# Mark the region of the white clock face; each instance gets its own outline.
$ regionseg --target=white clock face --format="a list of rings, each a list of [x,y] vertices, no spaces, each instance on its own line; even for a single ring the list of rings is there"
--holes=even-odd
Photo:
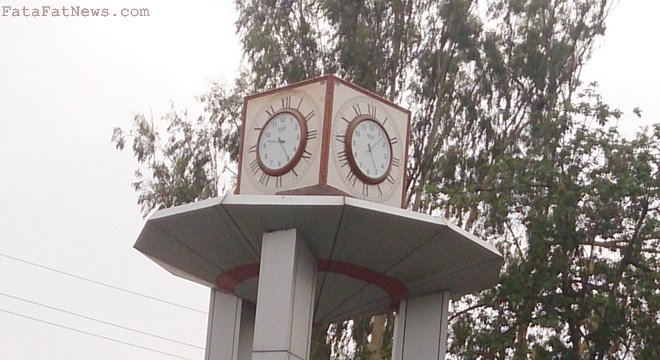
[[[301,115],[297,111],[284,109],[278,112],[269,119],[261,130],[260,136],[258,141],[257,156],[261,169],[267,174],[273,176],[278,176],[290,171],[295,164],[299,161],[305,148],[307,137],[307,129],[305,121],[300,119]]]
[[[392,151],[389,137],[380,123],[367,116],[364,116],[354,119],[348,128],[346,136],[346,153],[351,166],[356,170],[356,175],[360,177],[363,182],[371,185],[380,183],[385,180],[390,171],[392,156]]]
[[[322,115],[312,98],[306,93],[294,89],[266,97],[264,102],[253,112],[249,113],[246,122],[243,150],[244,157],[242,161],[245,168],[245,178],[262,193],[273,194],[293,186],[302,180],[318,156],[320,145],[319,133]]]
[[[344,102],[335,114],[333,122],[332,139],[332,158],[341,179],[349,193],[355,197],[372,201],[382,202],[388,199],[401,188],[404,174],[403,165],[405,158],[405,151],[396,122],[389,113],[387,107],[373,98],[365,96],[356,96]]]

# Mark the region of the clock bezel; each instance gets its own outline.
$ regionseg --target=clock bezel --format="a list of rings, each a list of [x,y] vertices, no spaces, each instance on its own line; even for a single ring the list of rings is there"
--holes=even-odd
[[[308,133],[307,123],[306,122],[303,115],[297,110],[293,108],[285,108],[277,111],[266,120],[263,127],[260,131],[256,144],[257,144],[257,150],[256,159],[261,170],[266,174],[270,176],[281,176],[291,171],[298,163],[301,159],[305,151],[307,143]],[[298,123],[300,130],[300,140],[296,152],[285,165],[278,169],[272,169],[266,166],[262,161],[260,147],[262,137],[268,126],[275,118],[284,113],[292,115]]]
[[[369,115],[359,115],[352,119],[347,128],[346,132],[345,151],[349,165],[359,180],[366,184],[375,185],[382,183],[387,178],[391,171],[393,153],[392,144],[388,133],[380,121]],[[385,135],[389,150],[388,166],[383,175],[376,177],[372,177],[362,171],[358,165],[353,155],[352,142],[355,131],[360,124],[365,121],[372,121],[379,127]]]

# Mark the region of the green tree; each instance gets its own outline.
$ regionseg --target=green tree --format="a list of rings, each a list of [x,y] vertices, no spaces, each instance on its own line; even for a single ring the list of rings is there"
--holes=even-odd
[[[460,358],[519,359],[542,359],[559,358],[582,359],[656,358],[658,345],[658,258],[656,248],[660,239],[660,126],[655,126],[652,133],[643,132],[630,141],[618,134],[616,127],[603,128],[608,119],[618,119],[621,113],[609,109],[591,89],[587,89],[581,103],[567,105],[566,113],[549,130],[560,134],[554,141],[533,143],[526,153],[506,159],[500,166],[506,169],[499,181],[513,181],[515,188],[508,194],[509,211],[505,223],[518,238],[514,251],[508,252],[508,261],[499,285],[455,315],[451,351]]]
[[[261,90],[316,77],[322,75],[323,58],[325,53],[323,44],[324,32],[321,28],[321,20],[318,2],[313,0],[266,0],[262,1],[246,0],[234,0],[239,15],[236,25],[238,34],[243,47],[245,56],[250,68],[256,90]]]
[[[242,99],[243,95],[333,72],[388,99],[412,108],[413,129],[407,188],[409,209],[444,216],[497,245],[506,260],[499,285],[480,294],[468,295],[452,303],[450,353],[453,358],[516,359],[579,358],[656,358],[660,337],[657,243],[659,238],[658,199],[660,157],[658,153],[659,127],[628,140],[606,125],[622,115],[602,102],[594,87],[582,87],[580,80],[581,67],[588,61],[596,41],[603,35],[611,4],[605,0],[301,0],[235,0],[239,15],[237,27],[248,68],[232,88],[215,84],[200,99],[205,105],[205,113],[194,121],[173,110],[163,118],[169,133],[163,142],[153,122],[138,114],[128,135],[116,128],[113,142],[122,149],[128,136],[133,136],[133,152],[140,166],[134,183],[143,212],[217,195],[221,191],[218,180],[226,161],[236,161]],[[391,358],[392,313],[314,329],[312,359],[345,358]]]
[[[123,150],[128,139],[132,139],[132,150],[139,166],[135,173],[136,180],[131,184],[138,194],[138,202],[145,218],[152,211],[217,196],[227,190],[221,186],[221,178],[227,167],[228,162],[236,162],[238,158],[240,117],[244,96],[249,94],[249,75],[239,76],[231,88],[219,81],[213,83],[208,92],[196,98],[204,105],[204,114],[194,119],[189,119],[187,111],[178,112],[171,104],[171,110],[161,118],[161,123],[167,124],[166,128],[167,136],[163,138],[152,118],[148,119],[142,112],[134,115],[132,129],[127,133],[117,126],[114,130],[112,140],[118,150]]]

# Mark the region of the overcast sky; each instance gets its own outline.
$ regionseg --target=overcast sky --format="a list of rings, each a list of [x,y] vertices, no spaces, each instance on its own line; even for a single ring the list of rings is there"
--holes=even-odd
[[[203,360],[204,350],[112,327],[34,304],[37,303],[201,347],[205,345],[206,315],[116,290],[16,260],[22,260],[183,305],[207,312],[209,289],[172,276],[131,247],[144,223],[130,184],[136,166],[129,150],[118,153],[110,142],[113,127],[129,128],[135,112],[151,112],[159,119],[173,100],[177,108],[198,108],[192,96],[206,91],[209,79],[221,77],[231,80],[241,56],[233,25],[236,16],[230,1],[190,1],[178,6],[156,1],[80,1],[73,3],[10,0],[0,6],[39,8],[77,5],[90,8],[108,8],[108,17],[0,17],[0,358],[16,360],[139,359],[176,359],[168,355],[124,344],[132,344],[189,359]],[[643,119],[625,117],[623,125],[630,134],[641,124],[659,122],[657,51],[657,14],[660,8],[657,1],[623,0],[610,17],[606,35],[583,74],[584,81],[598,81],[606,102],[630,115],[634,106],[643,109]],[[148,8],[150,17],[121,17],[121,9]],[[124,342],[120,343],[67,329],[61,326]]]

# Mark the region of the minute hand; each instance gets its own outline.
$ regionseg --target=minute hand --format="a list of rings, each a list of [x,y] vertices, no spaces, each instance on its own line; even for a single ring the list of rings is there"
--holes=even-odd
[[[381,137],[377,142],[373,144],[373,147],[372,145],[369,151],[371,151],[371,149],[375,148],[376,145],[382,141],[385,137]]]
[[[368,146],[368,152],[371,158],[373,166],[375,171],[377,170],[377,166],[376,166],[374,158],[372,149],[374,148],[369,145],[371,144],[367,144]]]
[[[290,158],[286,149],[284,145],[285,141],[281,139],[278,136],[277,141],[280,145],[288,161]]]

